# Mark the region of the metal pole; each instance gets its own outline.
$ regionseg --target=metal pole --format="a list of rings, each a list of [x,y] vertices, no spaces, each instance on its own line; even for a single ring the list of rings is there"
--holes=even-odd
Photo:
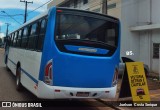
[[[107,0],[102,0],[102,12],[103,14],[107,14],[107,3],[108,5]]]
[[[32,3],[33,5],[33,0],[32,2],[24,1],[26,0],[22,1],[20,0],[20,2],[24,2],[25,4],[25,9],[24,20],[24,24],[27,20],[27,7],[28,3]]]
[[[25,1],[25,12],[24,23],[26,22],[27,18],[27,1]]]
[[[4,23],[7,25],[6,34],[6,38],[8,35],[8,28],[10,24],[8,23]]]

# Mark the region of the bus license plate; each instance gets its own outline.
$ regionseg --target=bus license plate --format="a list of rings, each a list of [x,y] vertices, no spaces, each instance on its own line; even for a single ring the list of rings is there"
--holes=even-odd
[[[89,92],[77,92],[76,96],[79,97],[88,97],[89,96]]]

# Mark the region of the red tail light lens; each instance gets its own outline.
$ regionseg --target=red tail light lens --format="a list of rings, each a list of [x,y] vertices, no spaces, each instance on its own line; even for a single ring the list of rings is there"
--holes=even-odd
[[[52,60],[51,60],[49,61],[48,61],[46,66],[45,69],[44,82],[49,85],[52,85],[52,74],[53,76],[52,71]]]
[[[119,72],[117,67],[116,66],[114,73],[113,81],[112,82],[114,87],[117,83],[118,81],[118,74]]]
[[[61,10],[57,10],[58,13],[64,12]]]

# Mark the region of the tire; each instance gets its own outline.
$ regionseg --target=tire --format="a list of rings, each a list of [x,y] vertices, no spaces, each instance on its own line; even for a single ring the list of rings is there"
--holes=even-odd
[[[148,76],[148,72],[144,67],[144,71],[147,79]]]
[[[22,90],[21,77],[21,70],[19,66],[16,71],[16,87],[17,91],[21,91]]]

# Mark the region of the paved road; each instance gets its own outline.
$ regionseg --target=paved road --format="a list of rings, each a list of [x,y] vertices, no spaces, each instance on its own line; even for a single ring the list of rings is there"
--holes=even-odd
[[[0,48],[0,101],[44,101],[41,99],[39,99],[27,90],[25,89],[21,92],[16,91],[15,78],[15,77],[11,72],[6,69],[4,64],[3,61],[4,50]],[[61,101],[49,100],[51,102],[55,103],[59,105],[60,106],[52,108],[50,109],[59,110],[92,110],[112,110],[112,108],[108,107],[100,102],[93,100],[65,100]],[[66,105],[70,107],[65,107],[64,109],[63,105],[66,103],[68,104]],[[29,110],[34,109],[36,108],[23,108]],[[0,110],[2,109],[7,110],[5,109],[7,108],[0,108]],[[17,110],[17,109],[17,108],[10,108],[11,109],[13,109]],[[84,108],[81,108],[81,104],[83,107]],[[23,109],[21,108],[19,108],[18,109],[19,109]],[[49,109],[48,107],[47,110]],[[84,104],[85,106],[83,106]]]

